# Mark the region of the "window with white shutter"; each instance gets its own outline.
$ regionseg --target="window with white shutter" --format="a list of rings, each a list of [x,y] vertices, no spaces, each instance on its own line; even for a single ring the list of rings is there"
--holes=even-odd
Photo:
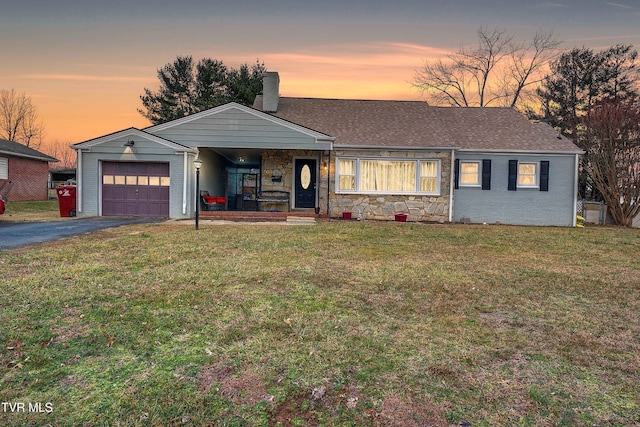
[[[0,157],[0,179],[8,179],[8,158],[4,157]]]

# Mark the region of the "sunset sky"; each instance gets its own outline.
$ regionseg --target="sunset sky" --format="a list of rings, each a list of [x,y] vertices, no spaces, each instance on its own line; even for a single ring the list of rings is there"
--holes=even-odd
[[[259,60],[271,71],[279,71],[281,79],[280,93],[284,96],[409,100],[420,99],[420,94],[409,85],[415,71],[425,60],[440,57],[464,44],[473,46],[479,26],[505,28],[524,40],[540,30],[554,30],[564,49],[584,46],[600,50],[619,43],[630,44],[640,50],[640,0],[559,0],[551,1],[489,0],[410,1],[284,0],[279,1],[157,0],[19,0],[0,0],[0,89],[13,89],[32,98],[47,129],[47,140],[75,143],[133,126],[146,127],[150,123],[137,112],[144,88],[157,89],[157,69],[181,55],[192,55],[196,61],[207,56],[234,67]]]

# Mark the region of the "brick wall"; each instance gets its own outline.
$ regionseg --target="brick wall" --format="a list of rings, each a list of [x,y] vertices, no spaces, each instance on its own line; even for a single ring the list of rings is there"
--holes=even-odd
[[[0,180],[0,193],[6,197],[9,201],[23,201],[44,200],[48,200],[48,175],[49,167],[48,162],[37,160],[8,156],[8,180]]]

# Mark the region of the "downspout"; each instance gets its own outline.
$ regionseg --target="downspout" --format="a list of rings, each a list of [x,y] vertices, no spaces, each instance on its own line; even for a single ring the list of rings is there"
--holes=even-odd
[[[331,194],[330,185],[331,162],[331,150],[329,150],[328,153],[327,174],[327,218],[330,219],[330,192]]]
[[[453,220],[453,205],[454,191],[455,179],[454,175],[455,161],[455,151],[453,148],[451,151],[451,155],[450,178],[450,184],[449,207],[449,220],[450,224]]]
[[[579,166],[579,154],[576,154],[575,157],[574,183],[573,206],[573,211],[572,226],[576,228],[577,222],[577,204],[578,188]]]
[[[79,214],[83,212],[82,203],[82,189],[83,185],[82,172],[82,151],[79,147],[77,150],[76,179],[76,210]]]
[[[187,208],[187,196],[188,172],[187,174],[188,168],[188,155],[186,151],[183,154],[183,183],[182,206],[182,214],[186,216]]]

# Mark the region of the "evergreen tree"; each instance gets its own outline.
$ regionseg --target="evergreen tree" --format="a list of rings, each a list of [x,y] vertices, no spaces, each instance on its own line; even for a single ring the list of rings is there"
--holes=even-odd
[[[561,55],[559,59],[551,63],[551,71],[543,81],[542,87],[537,90],[542,101],[543,109],[541,118],[555,127],[559,128],[562,133],[576,141],[578,137],[577,129],[585,115],[596,103],[608,98],[623,98],[638,95],[639,71],[637,61],[637,52],[629,45],[617,45],[596,54],[588,48],[575,48]]]
[[[257,61],[254,65],[242,64],[239,69],[229,68],[221,61],[208,58],[201,59],[196,65],[191,56],[178,56],[174,62],[166,64],[163,68],[158,70],[159,89],[155,92],[148,88],[144,88],[144,94],[140,96],[144,109],[137,110],[154,124],[166,122],[233,101],[248,106],[252,105],[256,95],[262,91],[262,76],[266,70],[264,64]]]

